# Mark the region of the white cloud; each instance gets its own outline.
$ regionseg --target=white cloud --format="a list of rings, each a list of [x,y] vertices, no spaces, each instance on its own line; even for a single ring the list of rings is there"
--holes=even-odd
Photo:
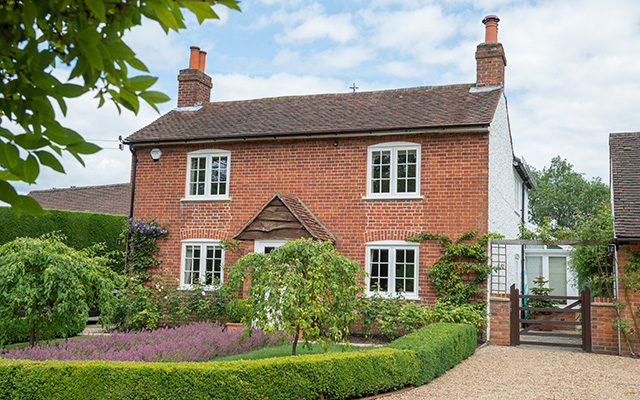
[[[283,34],[276,35],[276,40],[280,43],[294,43],[296,44],[315,41],[314,40],[327,38],[339,43],[344,43],[353,39],[357,34],[357,28],[353,25],[351,15],[345,14],[337,15],[318,15],[304,21],[299,25],[285,30]]]
[[[213,75],[212,77],[215,84],[215,88],[212,94],[212,101],[223,101],[245,99],[250,99],[279,96],[341,92],[346,92],[348,86],[345,82],[331,78],[322,78],[314,76],[299,76],[281,73],[265,77],[258,76],[254,77],[239,74],[221,75]]]

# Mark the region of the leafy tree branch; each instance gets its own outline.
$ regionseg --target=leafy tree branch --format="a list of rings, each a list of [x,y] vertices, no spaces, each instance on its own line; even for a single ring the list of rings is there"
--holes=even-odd
[[[138,114],[141,99],[157,111],[157,104],[170,100],[165,94],[150,89],[158,78],[148,75],[149,70],[124,41],[124,34],[142,23],[143,17],[160,25],[165,32],[185,29],[183,10],[193,13],[201,24],[206,19],[219,18],[212,6],[219,4],[239,11],[238,0],[181,1],[167,0],[7,0],[0,6],[0,29],[3,33],[0,39],[0,200],[10,204],[18,216],[23,211],[33,214],[42,214],[43,210],[35,200],[18,194],[10,182],[15,181],[35,183],[42,165],[64,174],[64,169],[59,159],[66,151],[84,165],[83,156],[98,152],[100,147],[84,140],[81,134],[61,125],[56,114],[56,105],[64,117],[67,112],[66,100],[91,92],[99,101],[99,107],[109,100],[120,110],[124,108]],[[64,75],[63,71],[69,75],[61,82],[56,76]]]

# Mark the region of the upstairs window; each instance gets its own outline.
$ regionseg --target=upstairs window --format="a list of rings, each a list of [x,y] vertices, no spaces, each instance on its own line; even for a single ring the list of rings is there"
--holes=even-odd
[[[187,178],[186,199],[192,199],[215,200],[219,199],[223,200],[228,199],[230,156],[230,151],[214,150],[201,150],[188,153]]]
[[[190,288],[199,283],[211,288],[218,288],[223,281],[223,274],[224,252],[220,242],[216,240],[202,239],[190,239],[182,242],[182,261],[180,281],[181,287],[186,288]]]
[[[420,194],[420,144],[396,142],[394,143],[386,143],[370,146],[368,150],[367,198],[418,198]]]

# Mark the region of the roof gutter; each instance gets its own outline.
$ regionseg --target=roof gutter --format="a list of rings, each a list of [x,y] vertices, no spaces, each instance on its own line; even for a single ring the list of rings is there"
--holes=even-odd
[[[529,167],[524,158],[520,159],[514,155],[513,158],[513,165],[521,179],[528,189],[535,189],[536,185],[535,179]]]
[[[409,128],[370,130],[358,131],[358,130],[329,133],[325,132],[293,133],[268,134],[237,136],[224,136],[212,138],[159,139],[123,141],[128,145],[171,143],[199,143],[222,142],[229,142],[272,139],[289,139],[316,138],[320,139],[325,138],[352,137],[375,136],[429,133],[443,133],[451,131],[462,133],[484,133],[488,132],[489,124],[474,124],[472,125],[444,126],[434,127]]]

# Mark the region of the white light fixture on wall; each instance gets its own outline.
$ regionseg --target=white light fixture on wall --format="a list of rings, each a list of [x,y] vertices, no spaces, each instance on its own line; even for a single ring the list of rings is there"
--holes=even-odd
[[[158,161],[160,158],[162,154],[161,150],[158,148],[153,148],[150,153],[151,157],[154,161]]]

